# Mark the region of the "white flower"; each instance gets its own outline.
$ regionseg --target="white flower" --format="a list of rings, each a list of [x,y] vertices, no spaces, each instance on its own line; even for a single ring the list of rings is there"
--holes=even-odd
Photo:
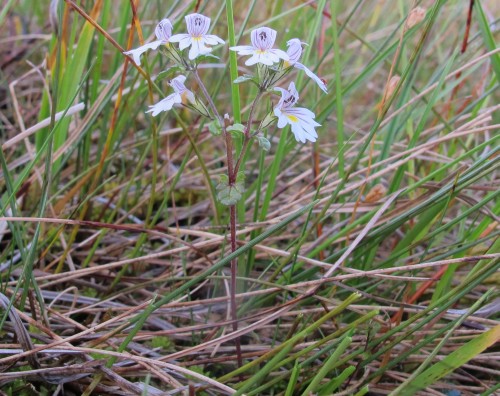
[[[145,113],[150,113],[154,116],[158,115],[160,112],[165,111],[171,110],[174,104],[180,104],[187,100],[194,105],[195,101],[195,97],[193,93],[189,90],[188,90],[184,84],[186,77],[181,75],[176,77],[169,82],[169,85],[173,88],[175,92],[171,94],[159,102],[149,108],[151,109]]]
[[[210,25],[210,18],[204,16],[200,14],[195,13],[186,16],[185,18],[187,26],[188,34],[177,34],[170,37],[169,42],[179,42],[180,51],[191,46],[189,53],[189,59],[193,60],[199,55],[203,55],[211,52],[212,48],[207,47],[206,45],[224,44],[224,40],[215,35],[205,34],[208,32]]]
[[[270,66],[282,59],[287,61],[289,57],[284,51],[272,48],[275,42],[277,33],[276,31],[267,27],[262,27],[251,31],[251,38],[252,46],[247,45],[230,47],[230,50],[237,51],[239,55],[253,55],[244,64],[248,66],[259,63]]]
[[[298,100],[299,96],[294,84],[292,81],[287,90],[276,86],[275,90],[281,91],[282,96],[278,104],[274,108],[274,113],[277,118],[278,116],[278,128],[284,128],[287,124],[291,124],[291,129],[295,136],[296,140],[304,143],[308,140],[312,142],[315,142],[318,136],[314,128],[320,126],[314,119],[315,117],[314,113],[305,108],[293,107]]]
[[[155,29],[155,34],[158,39],[150,43],[144,45],[135,49],[130,50],[123,53],[126,55],[132,56],[134,61],[137,65],[141,65],[140,58],[142,54],[150,49],[155,50],[162,44],[168,44],[168,41],[172,33],[172,24],[168,19],[164,19],[159,22]]]
[[[295,38],[287,41],[288,48],[287,53],[289,57],[288,63],[296,68],[305,71],[306,75],[316,82],[320,89],[327,93],[327,88],[325,83],[315,74],[308,68],[304,65],[298,62],[301,56],[302,52],[302,43],[299,39]]]

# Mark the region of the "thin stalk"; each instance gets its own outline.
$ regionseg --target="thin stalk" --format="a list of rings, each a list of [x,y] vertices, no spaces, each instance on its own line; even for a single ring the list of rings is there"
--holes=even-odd
[[[337,12],[338,2],[331,1],[331,20],[333,44],[335,59],[334,66],[335,64],[335,79],[336,99],[337,121],[337,126],[338,170],[340,178],[344,177],[345,171],[344,150],[342,150],[345,142],[344,129],[343,109],[342,88],[342,82],[341,75],[342,71],[341,54],[338,37],[339,33],[337,27]]]
[[[236,258],[231,261],[231,271],[230,294],[230,306],[233,332],[236,332],[238,329],[236,297],[238,262]],[[230,234],[231,252],[233,253],[237,250],[236,237],[236,224],[237,220],[236,215],[236,205],[230,205]],[[238,364],[238,368],[243,366],[243,362],[241,352],[240,339],[239,337],[235,339],[236,352]]]
[[[237,175],[240,167],[244,160],[245,156],[247,150],[252,137],[251,132],[251,127],[253,120],[254,113],[258,102],[262,96],[265,91],[261,88],[260,88],[251,106],[248,120],[245,128],[244,135],[244,140],[242,148],[234,168],[234,172],[235,176]]]
[[[198,84],[214,115],[218,120],[225,138],[226,146],[227,168],[229,182],[229,186],[234,186],[236,179],[236,173],[233,166],[233,147],[231,135],[227,131],[226,120],[221,117],[205,85],[201,79],[196,69],[193,69],[192,72]],[[231,315],[233,332],[238,330],[236,299],[237,262],[236,258],[231,261],[230,303],[230,311]],[[236,230],[237,224],[236,209],[236,205],[230,205],[230,237],[231,253],[235,252],[237,248],[236,237]],[[235,341],[237,359],[238,363],[238,367],[242,367],[242,359],[240,341],[239,336]]]

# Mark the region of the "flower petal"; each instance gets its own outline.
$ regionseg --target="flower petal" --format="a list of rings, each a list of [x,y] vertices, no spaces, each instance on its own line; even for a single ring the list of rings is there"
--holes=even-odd
[[[243,45],[241,46],[234,46],[229,48],[230,50],[238,52],[239,55],[250,55],[254,53],[255,52],[255,48],[251,46]]]
[[[256,29],[251,32],[251,42],[254,47],[264,51],[272,48],[276,39],[277,33],[276,31],[267,27],[262,27],[257,29]]]
[[[294,104],[298,101],[299,97],[299,94],[293,81],[289,84],[288,91],[290,94],[290,95],[294,97]]]
[[[286,113],[294,116],[302,120],[306,121],[312,125],[317,126],[322,126],[313,119],[315,118],[315,114],[311,111],[308,109],[300,107],[294,107],[292,108],[288,108],[286,109]]]
[[[145,113],[150,113],[154,116],[158,115],[161,112],[171,110],[174,104],[177,103],[181,103],[182,100],[180,95],[177,93],[173,93],[154,105],[150,106],[150,110],[149,110]]]
[[[264,52],[259,54],[259,63],[269,66],[271,66],[276,62],[278,61],[271,53],[267,52]]]
[[[200,42],[199,47],[200,53],[203,55],[207,54],[213,51],[211,47],[207,47],[206,44],[207,44],[205,40],[203,38]]]
[[[193,13],[185,17],[188,33],[193,36],[198,37],[205,35],[208,31],[210,26],[210,18],[203,15],[197,13]]]
[[[277,107],[284,110],[284,109],[288,109],[291,107],[298,101],[299,97],[298,93],[293,82],[291,82],[287,90],[284,89],[279,87],[275,87],[274,89],[281,92],[282,97],[276,106]]]
[[[245,61],[245,65],[250,66],[260,62],[260,56],[259,54],[254,52],[252,56],[253,57],[251,57]]]
[[[188,36],[179,41],[179,48],[181,51],[187,48],[192,45],[193,39],[189,36]]]
[[[303,130],[300,126],[291,124],[291,128],[292,132],[293,133],[296,140],[297,141],[303,143],[307,142],[306,141],[306,139],[305,134]]]
[[[279,49],[269,49],[269,52],[273,54],[279,58],[280,58],[286,61],[289,61],[289,55],[285,52]]]
[[[223,44],[225,44],[225,41],[219,37],[215,35],[204,35],[205,42],[210,45]]]
[[[200,39],[193,39],[191,48],[189,52],[189,60],[193,60],[200,55],[203,55],[211,52],[213,50],[210,48],[205,46],[204,41],[201,37]]]
[[[190,103],[195,104],[196,102],[195,96],[191,90],[186,89],[185,94],[186,97]]]
[[[163,42],[159,40],[157,40],[152,42],[131,50],[122,53],[128,56],[132,56],[134,61],[137,65],[141,64],[140,60],[140,56],[145,52],[149,50],[149,49],[156,50]]]
[[[279,109],[287,108],[288,107],[293,106],[293,105],[296,101],[295,97],[287,90],[280,87],[275,87],[274,90],[281,92],[282,97],[278,103],[275,107]],[[292,84],[289,85],[292,86]],[[297,98],[298,100],[298,95]]]
[[[171,80],[169,83],[169,84],[177,93],[181,93],[187,89],[184,84],[186,80],[186,77],[182,75],[179,75]]]
[[[279,116],[278,117],[278,125],[277,123],[278,128],[284,128],[289,122],[286,116],[282,114]]]
[[[272,64],[279,62],[279,57],[270,50],[262,53],[263,57],[264,57],[272,62]]]
[[[291,127],[292,133],[294,133],[296,140],[302,142],[300,143],[305,143],[307,139],[308,140],[314,143],[317,139],[317,133],[316,136],[312,135],[305,130],[304,129],[300,124],[296,123],[293,123]]]
[[[301,56],[302,52],[302,44],[300,40],[296,38],[293,38],[287,42],[288,49],[287,52],[289,59],[290,64],[295,64],[293,63],[298,62]]]
[[[319,87],[321,89],[326,93],[328,93],[326,84],[322,81],[320,77],[319,77],[308,68],[304,65],[298,62],[293,65],[298,69],[303,70],[307,76],[311,78]]]
[[[184,39],[189,38],[191,38],[191,35],[187,34],[178,34],[171,36],[168,41],[171,42],[179,42]]]
[[[172,25],[168,18],[167,20],[166,18],[161,21],[158,24],[155,29],[155,34],[158,40],[160,40],[166,42],[168,41],[172,34]]]

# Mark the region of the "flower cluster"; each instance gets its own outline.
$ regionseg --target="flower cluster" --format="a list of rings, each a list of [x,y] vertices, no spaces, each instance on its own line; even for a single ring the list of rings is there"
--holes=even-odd
[[[244,56],[249,55],[253,55],[244,63],[248,66],[258,63],[268,66],[271,66],[283,59],[285,68],[291,66],[301,70],[304,70],[307,76],[314,80],[323,91],[327,94],[327,89],[325,84],[320,78],[304,65],[299,62],[302,52],[302,42],[296,38],[292,39],[287,42],[288,49],[287,52],[273,48],[277,35],[276,31],[267,27],[262,27],[251,31],[251,46],[247,45],[230,47],[230,50],[236,51],[240,55]]]
[[[314,81],[321,90],[327,93],[326,83],[312,71],[300,62],[304,43],[297,38],[293,38],[287,41],[287,50],[285,51],[274,47],[277,35],[276,31],[268,27],[261,27],[251,31],[251,45],[239,45],[228,48],[242,56],[250,56],[245,62],[246,66],[259,65],[257,80],[261,92],[271,92],[276,91],[281,93],[281,98],[266,119],[273,121],[277,119],[277,128],[283,128],[288,124],[297,141],[304,143],[308,141],[315,142],[318,136],[315,128],[321,125],[316,122],[314,113],[306,108],[296,107],[299,95],[294,82],[290,83],[287,90],[274,85],[288,74],[291,70],[296,69],[304,71],[306,75]],[[187,33],[172,34],[173,27],[171,22],[167,19],[163,19],[155,28],[156,40],[124,53],[132,58],[135,63],[140,66],[140,57],[149,50],[156,50],[163,46],[171,59],[187,72],[196,71],[197,64],[193,62],[200,56],[210,54],[213,45],[224,44],[224,39],[209,33],[211,19],[200,14],[196,13],[185,16]],[[212,118],[207,108],[185,85],[186,79],[185,75],[179,75],[168,82],[175,91],[153,106],[146,112],[156,116],[164,111],[171,110],[175,104],[181,104]],[[181,54],[189,48],[186,61]],[[170,44],[178,42],[178,50]],[[261,125],[260,130],[265,126],[271,124],[267,122]],[[259,131],[255,131],[251,136],[256,136]],[[210,107],[214,110],[213,102]],[[249,129],[244,133],[250,133]]]
[[[299,61],[302,54],[302,42],[296,38],[291,39],[287,43],[288,48],[287,52],[273,48],[277,35],[276,31],[267,27],[262,27],[251,31],[251,41],[252,45],[247,45],[230,47],[230,50],[236,51],[240,55],[245,56],[252,55],[245,63],[247,66],[259,63],[266,66],[273,66],[275,63],[282,62],[285,69],[296,68],[303,71],[318,85],[320,89],[327,93],[327,88],[325,83],[315,74],[308,68]],[[294,83],[292,82],[287,89],[277,87],[273,88],[281,93],[282,97],[273,110],[275,116],[278,117],[278,128],[283,128],[289,124],[293,133],[297,141],[304,143],[307,141],[315,142],[318,136],[314,128],[321,125],[314,120],[315,116],[314,113],[307,109],[294,106],[298,100],[299,96]]]
[[[155,33],[157,40],[132,50],[123,53],[131,56],[136,64],[140,66],[140,56],[150,49],[156,50],[162,44],[168,46],[169,43],[178,42],[180,51],[190,47],[189,55],[189,59],[193,60],[200,55],[206,55],[213,50],[208,45],[224,44],[223,40],[217,36],[213,35],[207,33],[209,29],[211,19],[200,14],[195,13],[186,16],[185,19],[188,33],[172,35],[172,24],[168,19],[164,19],[156,26]]]

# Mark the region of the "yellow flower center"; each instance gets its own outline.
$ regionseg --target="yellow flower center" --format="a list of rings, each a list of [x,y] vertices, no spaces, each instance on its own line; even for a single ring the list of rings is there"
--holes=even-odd
[[[193,40],[197,41],[201,41],[202,37],[200,36],[195,36],[194,35]]]
[[[298,118],[296,116],[287,114],[286,116],[290,121],[294,123],[297,122],[298,122]]]

